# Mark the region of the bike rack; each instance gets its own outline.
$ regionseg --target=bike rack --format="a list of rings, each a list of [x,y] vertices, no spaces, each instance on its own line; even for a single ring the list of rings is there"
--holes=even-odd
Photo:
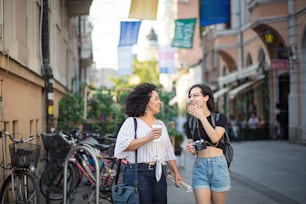
[[[100,179],[99,165],[98,161],[92,149],[88,147],[84,146],[75,146],[77,147],[73,147],[69,152],[65,160],[64,169],[64,181],[63,198],[63,204],[66,204],[67,198],[67,173],[68,163],[71,156],[74,153],[78,150],[85,150],[85,152],[89,153],[94,159],[96,171],[96,204],[99,204],[99,188],[100,184],[99,177]]]

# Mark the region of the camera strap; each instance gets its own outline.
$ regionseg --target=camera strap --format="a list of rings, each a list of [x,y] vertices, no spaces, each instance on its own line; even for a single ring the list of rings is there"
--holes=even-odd
[[[198,130],[197,132],[200,139],[202,139],[202,138],[200,134],[199,127],[199,123],[197,118],[193,117],[191,117],[188,122],[192,136],[192,139],[195,140],[195,132],[196,128]]]
[[[199,122],[197,118],[196,120],[196,126],[199,138],[200,138],[201,141],[202,139],[199,129]],[[205,142],[204,138],[203,141]]]
[[[217,147],[217,146],[219,142],[218,140],[218,142],[214,144],[208,141],[207,141],[203,138],[201,136],[199,129],[199,120],[195,118],[194,119],[196,120],[195,124],[199,138],[200,138],[201,141],[202,139],[207,146],[212,146]],[[213,113],[211,113],[211,118],[212,126],[215,128],[216,127],[215,120],[214,121],[215,114]]]
[[[197,118],[193,117],[191,117],[188,122],[189,124],[189,125],[191,132],[193,141],[195,138],[196,130],[197,128],[197,133],[200,140],[203,140],[206,145],[209,146],[215,146],[215,147],[217,146],[219,142],[215,143],[217,144],[210,143],[212,142],[207,141],[203,138],[201,136],[199,129],[199,120]],[[213,113],[211,113],[211,120],[212,126],[215,128],[216,127],[215,120],[214,121],[215,114]],[[216,117],[217,115],[217,121],[219,117],[219,116],[217,113]]]

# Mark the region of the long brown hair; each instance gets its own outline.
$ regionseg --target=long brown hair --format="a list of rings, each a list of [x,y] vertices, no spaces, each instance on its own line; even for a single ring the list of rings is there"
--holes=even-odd
[[[214,99],[213,93],[210,87],[206,85],[200,84],[196,84],[192,86],[191,86],[188,92],[188,95],[190,95],[190,92],[192,89],[197,87],[201,89],[201,92],[203,96],[204,96],[208,95],[209,97],[208,101],[207,102],[207,106],[208,108],[212,113],[215,112],[216,108],[215,104]]]

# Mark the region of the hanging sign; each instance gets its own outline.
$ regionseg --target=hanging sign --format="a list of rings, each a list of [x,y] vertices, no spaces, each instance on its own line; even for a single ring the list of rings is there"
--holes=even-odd
[[[270,64],[270,69],[273,70],[284,70],[288,69],[288,60],[286,59],[271,59]]]

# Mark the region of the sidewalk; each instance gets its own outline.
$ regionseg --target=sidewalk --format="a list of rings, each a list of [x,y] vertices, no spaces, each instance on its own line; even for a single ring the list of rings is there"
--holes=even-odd
[[[241,203],[255,204],[259,203],[276,204],[306,204],[306,197],[305,193],[306,185],[306,164],[305,160],[306,154],[306,146],[291,144],[285,141],[246,141],[248,142],[233,143],[235,154],[234,161],[231,167],[232,189],[229,193],[228,199],[228,203],[243,204]]]
[[[249,141],[232,143],[235,152],[234,159],[230,170],[232,187],[228,194],[227,200],[227,204],[306,204],[306,197],[305,193],[306,185],[306,164],[305,160],[306,154],[306,146],[303,146],[286,142],[272,141]],[[168,194],[168,204],[184,204],[195,203],[192,193],[187,193],[180,189],[169,183]],[[194,158],[189,155],[183,155],[182,158],[178,158],[178,164],[180,164],[181,173],[187,183],[191,183],[191,171]],[[184,162],[180,163],[182,159]]]

